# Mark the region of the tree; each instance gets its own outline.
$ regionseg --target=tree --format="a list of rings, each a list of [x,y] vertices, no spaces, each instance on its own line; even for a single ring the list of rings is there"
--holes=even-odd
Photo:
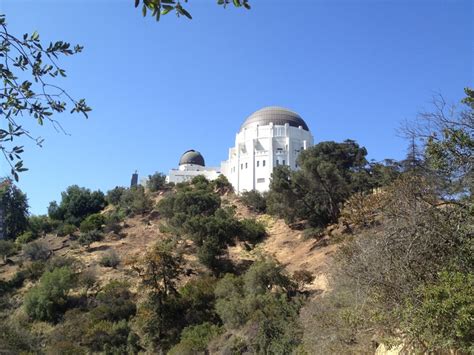
[[[65,308],[69,291],[74,286],[74,275],[72,271],[66,267],[57,268],[49,272],[45,272],[42,276],[38,285],[29,290],[25,297],[25,306],[27,314],[33,319],[52,322],[56,321]]]
[[[14,239],[28,229],[28,204],[26,195],[18,188],[13,184],[11,180],[7,179],[0,183],[0,207],[3,211],[4,215],[4,232],[6,239]]]
[[[127,188],[117,186],[113,189],[108,191],[106,195],[106,199],[108,203],[116,206],[120,203],[122,195],[125,193],[126,189]]]
[[[152,17],[155,17],[158,22],[161,16],[161,15],[165,15],[170,12],[174,11],[178,17],[183,16],[187,17],[188,19],[192,19],[191,14],[181,5],[180,1],[174,0],[142,0],[142,13],[144,17],[146,16],[148,11],[150,11]],[[225,8],[228,4],[232,3],[236,7],[243,7],[250,10],[249,0],[217,0],[217,4],[221,5]],[[140,4],[140,0],[135,0],[135,7],[138,7]]]
[[[270,187],[270,192],[267,203],[270,212],[285,218],[289,222],[299,219],[306,220],[313,226],[323,226],[328,223],[335,222],[339,216],[342,204],[352,193],[367,190],[371,187],[370,178],[367,168],[368,163],[365,157],[367,153],[366,149],[359,146],[355,141],[347,140],[342,143],[330,142],[322,142],[302,152],[298,158],[298,165],[302,168],[297,171],[292,171],[286,166],[279,167],[273,171]]]
[[[3,59],[0,68],[0,75],[3,80],[3,89],[0,98],[1,115],[4,129],[0,129],[0,150],[11,167],[11,172],[15,179],[18,180],[18,173],[28,170],[23,166],[21,155],[24,150],[22,145],[15,145],[18,138],[23,136],[31,139],[40,147],[43,141],[40,137],[34,137],[27,128],[25,117],[32,117],[40,126],[47,120],[56,130],[63,131],[61,124],[53,118],[53,114],[63,112],[72,106],[71,113],[77,112],[86,115],[91,109],[87,105],[84,99],[76,100],[63,89],[56,85],[49,82],[46,78],[66,77],[66,71],[58,65],[58,60],[61,55],[66,56],[80,53],[84,47],[77,45],[73,47],[68,43],[63,41],[52,42],[48,45],[41,43],[39,34],[35,31],[30,35],[25,33],[21,39],[9,33],[6,22],[5,15],[0,15],[0,38],[2,45],[0,49],[0,55]]]
[[[165,184],[166,180],[166,176],[159,172],[157,172],[152,175],[148,175],[148,179],[146,182],[146,186],[151,192],[155,192],[163,188]]]
[[[106,206],[106,202],[104,194],[100,190],[96,191],[92,191],[86,188],[83,188],[76,185],[72,185],[67,188],[66,191],[61,193],[61,203],[58,205],[55,201],[51,202],[48,211],[50,218],[64,221],[68,223],[71,223],[77,226],[88,216],[101,211]]]

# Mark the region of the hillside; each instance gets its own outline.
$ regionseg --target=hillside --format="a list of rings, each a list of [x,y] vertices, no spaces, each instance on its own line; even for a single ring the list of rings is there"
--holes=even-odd
[[[112,233],[106,234],[103,240],[92,243],[89,249],[82,247],[71,237],[61,237],[54,234],[49,234],[37,240],[46,242],[54,256],[67,257],[73,257],[79,260],[85,269],[92,269],[96,272],[99,282],[98,287],[112,280],[125,280],[136,288],[138,280],[126,262],[134,257],[141,256],[158,241],[163,239],[167,236],[161,232],[159,226],[163,222],[156,211],[145,215],[126,218],[122,223],[123,228],[119,235]],[[315,275],[315,280],[306,286],[307,290],[320,291],[327,290],[326,270],[329,258],[336,248],[336,245],[327,245],[313,239],[304,240],[303,231],[291,229],[283,220],[265,214],[261,215],[251,211],[234,196],[224,198],[224,203],[234,205],[236,209],[236,217],[241,218],[254,218],[263,222],[266,226],[267,237],[251,251],[246,251],[241,243],[229,248],[229,255],[235,264],[253,260],[260,255],[273,257],[281,263],[290,274],[297,270],[306,269]],[[20,255],[9,258],[11,262],[0,266],[0,279],[6,281],[12,278],[19,268]],[[103,255],[114,250],[122,262],[115,268],[100,266],[100,260]],[[186,267],[196,272],[204,272],[203,268],[196,259],[195,255],[191,252],[184,255],[188,262]],[[154,196],[155,203],[160,200],[160,196]]]

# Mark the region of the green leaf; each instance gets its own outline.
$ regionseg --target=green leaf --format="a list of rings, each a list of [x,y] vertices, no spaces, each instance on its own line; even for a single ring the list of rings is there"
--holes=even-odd
[[[139,6],[140,0],[135,0],[135,8],[137,8]]]
[[[142,8],[142,13],[143,17],[145,17],[147,13],[147,6],[144,4]]]

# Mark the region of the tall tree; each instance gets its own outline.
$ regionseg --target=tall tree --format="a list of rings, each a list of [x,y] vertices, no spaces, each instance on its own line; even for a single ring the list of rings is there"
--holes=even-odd
[[[22,233],[28,228],[28,207],[27,196],[17,187],[13,184],[11,180],[7,179],[0,183],[0,207],[3,211],[4,215],[4,233],[6,239],[14,239]]]
[[[322,142],[302,152],[298,159],[298,165],[302,168],[297,171],[292,171],[286,167],[277,168],[272,175],[272,180],[270,185],[269,210],[284,217],[288,220],[304,219],[314,226],[320,226],[336,221],[340,213],[341,204],[354,192],[366,190],[371,187],[369,174],[367,170],[366,149],[359,146],[354,140],[347,140],[341,143],[331,142]]]

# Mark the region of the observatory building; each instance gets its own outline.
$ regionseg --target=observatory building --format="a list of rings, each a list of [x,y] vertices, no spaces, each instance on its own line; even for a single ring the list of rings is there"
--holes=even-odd
[[[281,165],[286,165],[293,169],[298,169],[296,160],[300,152],[313,145],[313,137],[306,123],[297,113],[281,107],[266,107],[255,112],[245,120],[236,136],[235,146],[229,149],[228,161],[223,161],[221,167],[222,173],[228,178],[237,193],[253,190],[264,192],[269,189],[270,180],[274,167]]]
[[[200,152],[191,149],[183,153],[179,161],[179,165],[178,169],[174,169],[170,170],[168,175],[165,180],[168,182],[177,183],[184,182],[192,180],[196,176],[201,175],[205,176],[209,180],[213,180],[217,178],[221,173],[220,169],[216,168],[207,168],[205,165],[205,161],[203,157]]]
[[[179,168],[171,170],[167,178],[167,182],[181,182],[188,181],[198,175],[203,175],[210,180],[217,178],[221,174],[225,175],[237,193],[253,190],[264,192],[269,189],[270,180],[274,167],[284,164],[292,169],[298,169],[297,158],[300,152],[313,145],[313,137],[306,123],[297,113],[281,107],[266,107],[255,112],[244,121],[236,135],[234,147],[229,149],[227,160],[221,163],[221,168],[206,168],[203,156],[195,150],[186,151],[182,156],[179,163]]]

